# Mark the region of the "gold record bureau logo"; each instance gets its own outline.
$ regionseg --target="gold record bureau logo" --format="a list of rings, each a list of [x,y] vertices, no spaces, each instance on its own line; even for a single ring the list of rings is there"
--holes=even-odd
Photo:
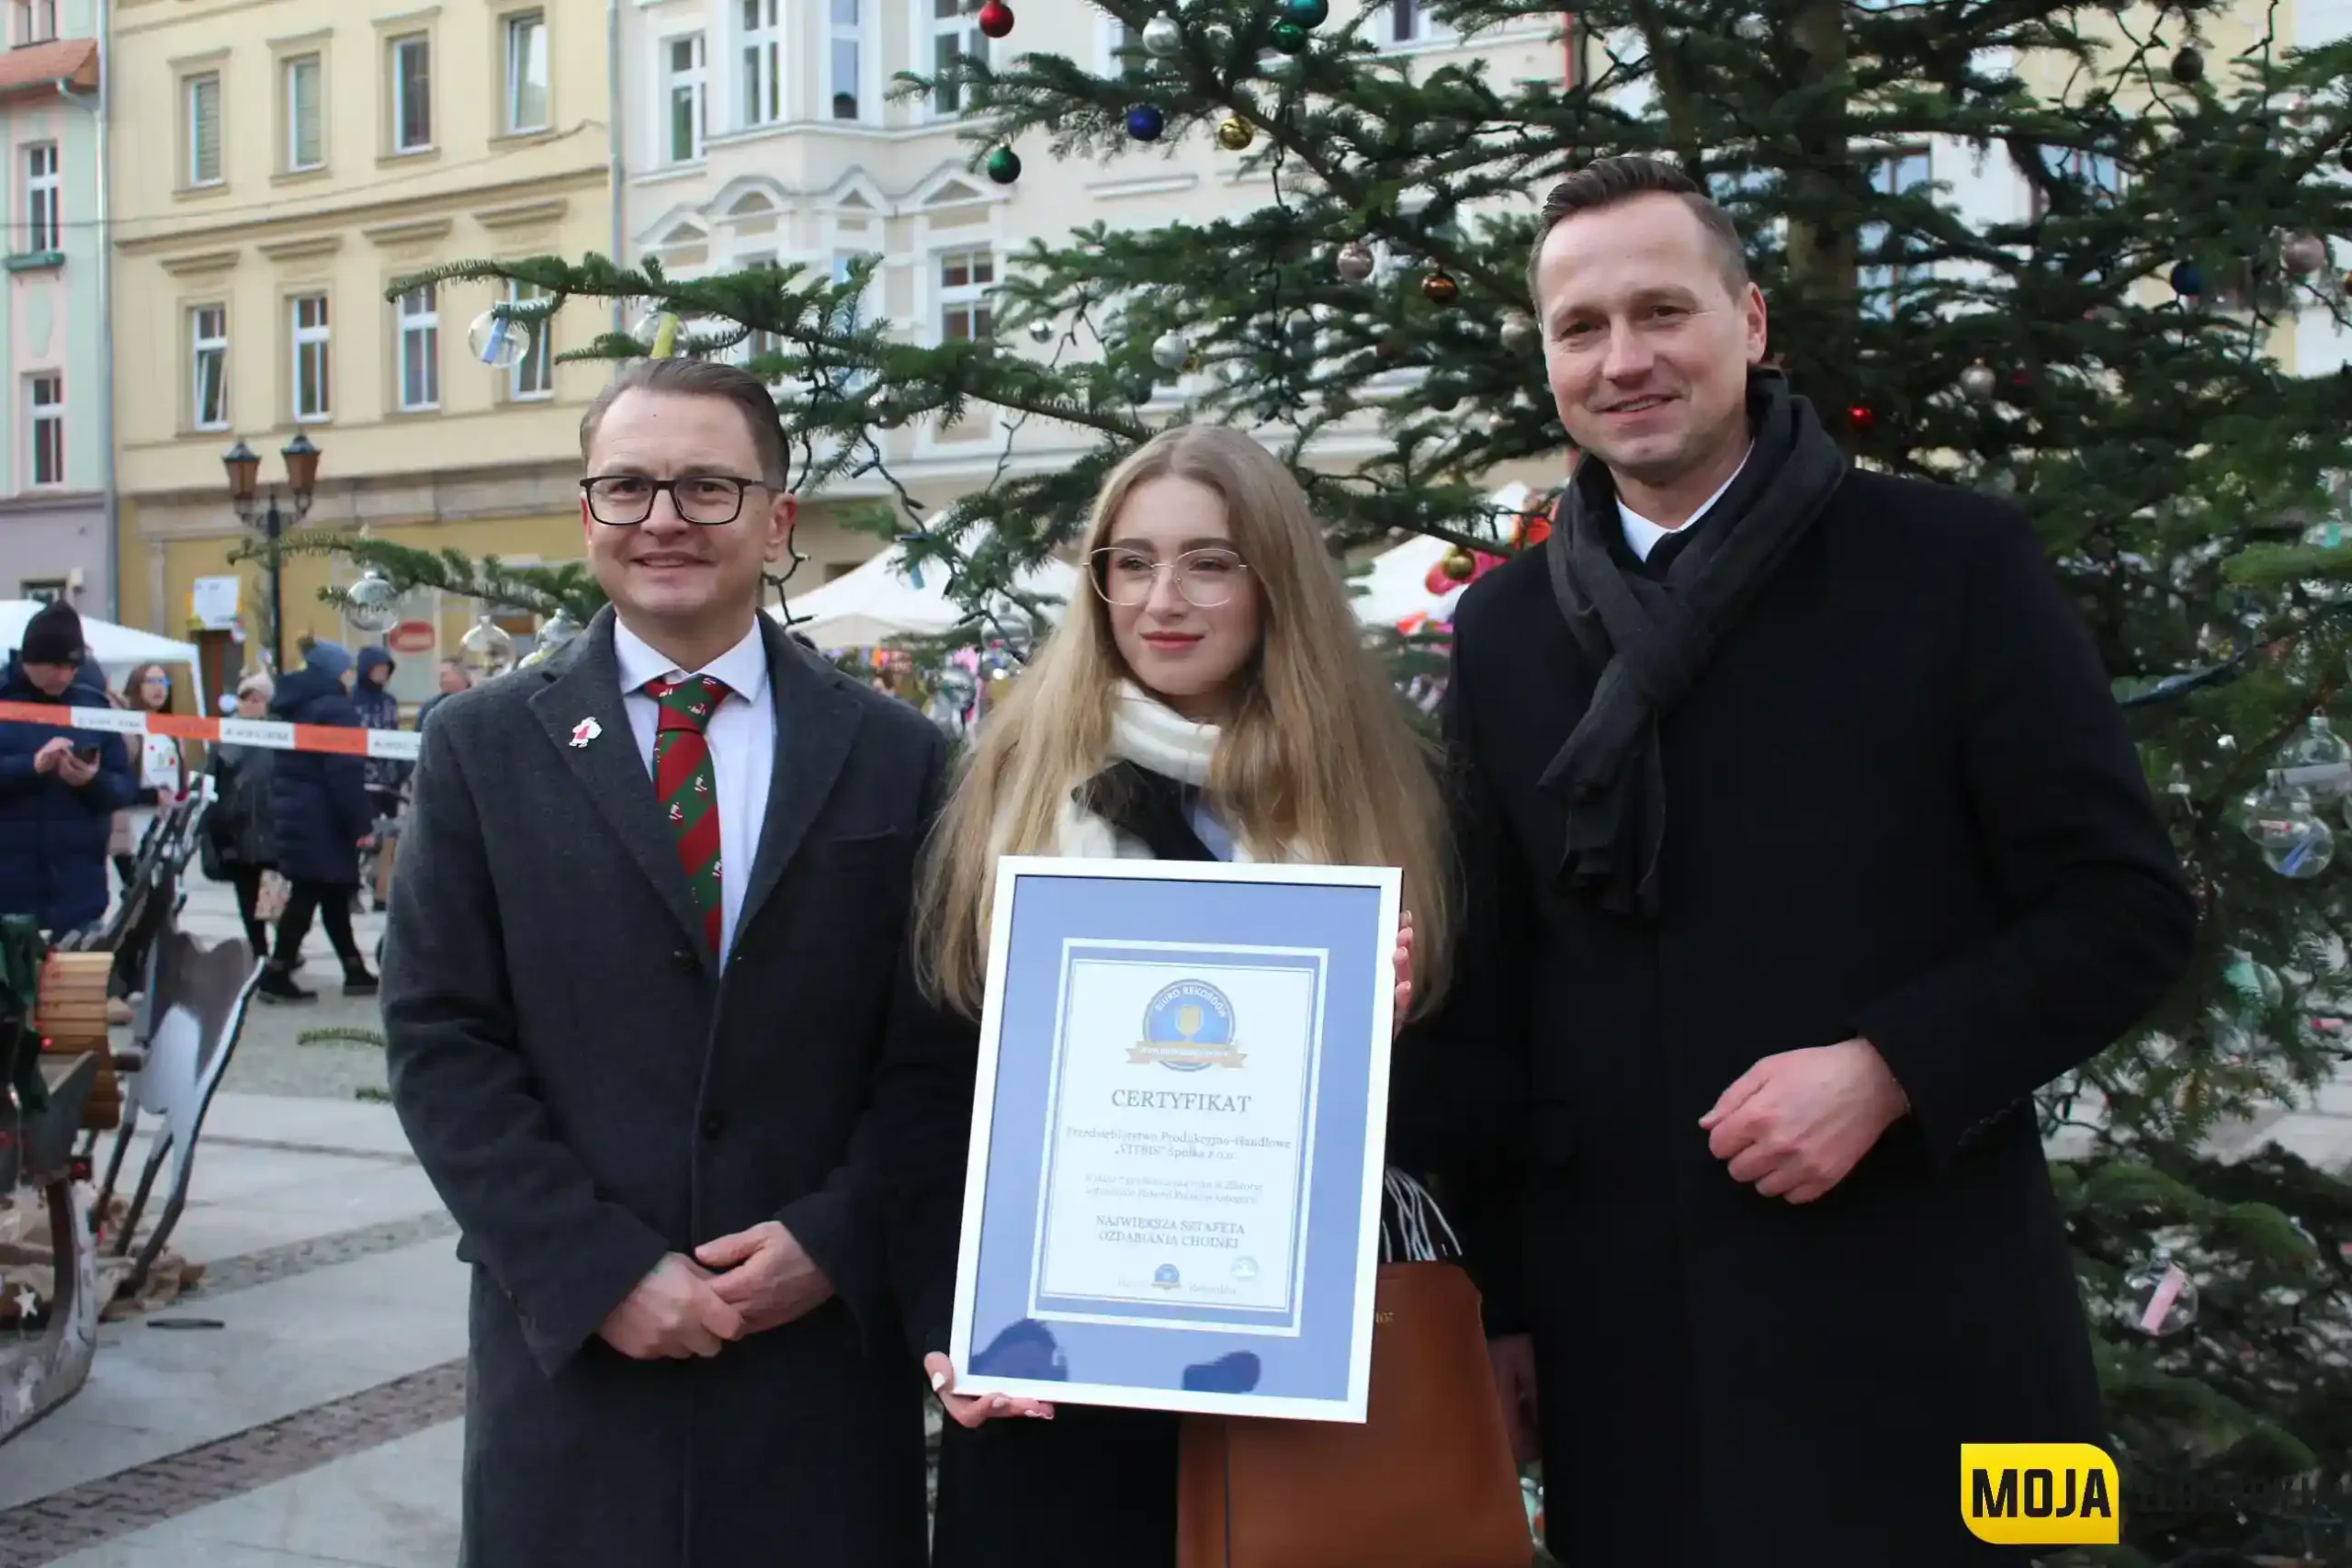
[[[1197,1072],[1211,1066],[1238,1067],[1245,1058],[1235,1046],[1235,1013],[1229,998],[1216,987],[1201,979],[1184,979],[1165,987],[1152,998],[1145,1011],[1141,1039],[1127,1051],[1130,1064],[1157,1065],[1180,1072]]]

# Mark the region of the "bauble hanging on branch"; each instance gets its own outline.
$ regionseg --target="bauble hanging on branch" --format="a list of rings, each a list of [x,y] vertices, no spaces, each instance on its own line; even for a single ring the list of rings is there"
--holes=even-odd
[[[1156,141],[1163,132],[1165,122],[1162,111],[1154,105],[1145,104],[1133,107],[1126,111],[1125,123],[1128,135],[1134,140],[1146,142]]]
[[[1284,0],[1282,9],[1283,21],[1305,29],[1312,29],[1318,27],[1329,17],[1329,10],[1328,0]]]
[[[2201,81],[2205,74],[2205,61],[2201,51],[2193,46],[2184,46],[2175,56],[2170,66],[2170,73],[2174,80],[2182,85],[2193,85]]]
[[[1190,342],[1182,333],[1170,330],[1155,340],[1150,351],[1153,361],[1164,370],[1176,371],[1183,368],[1192,353]]]
[[[1002,39],[1013,31],[1015,17],[1012,8],[1002,0],[987,0],[978,13],[977,23],[982,33],[992,39]]]
[[[1361,240],[1351,240],[1341,246],[1335,256],[1336,269],[1342,279],[1351,283],[1365,282],[1375,269],[1376,262],[1372,249]]]
[[[1219,145],[1228,151],[1238,152],[1248,149],[1254,139],[1254,130],[1249,123],[1238,116],[1229,116],[1221,120],[1216,127],[1216,135]]]
[[[1963,394],[1972,400],[1980,402],[1990,401],[1996,389],[1997,379],[1993,370],[1980,360],[1965,367],[1960,374],[1960,385]]]
[[[1540,337],[1535,321],[1525,312],[1512,311],[1505,316],[1498,329],[1498,341],[1506,352],[1515,355],[1523,354],[1538,345]]]
[[[1427,275],[1421,281],[1421,292],[1431,303],[1441,306],[1452,305],[1458,298],[1460,292],[1459,284],[1441,267]]]
[[[1153,17],[1144,28],[1141,38],[1143,47],[1148,53],[1157,58],[1170,58],[1179,53],[1182,46],[1182,33],[1179,25],[1172,17],[1163,15]]]
[[[1306,28],[1293,22],[1283,21],[1274,25],[1270,31],[1271,41],[1275,49],[1285,55],[1298,55],[1307,48],[1309,36]]]
[[[2319,236],[2306,232],[2291,236],[2281,248],[2281,261],[2289,272],[2299,276],[2311,275],[2325,265],[2328,259],[2328,246]]]
[[[1000,185],[1010,185],[1018,181],[1023,170],[1022,161],[1012,149],[1001,147],[990,152],[985,162],[985,172],[990,180]]]

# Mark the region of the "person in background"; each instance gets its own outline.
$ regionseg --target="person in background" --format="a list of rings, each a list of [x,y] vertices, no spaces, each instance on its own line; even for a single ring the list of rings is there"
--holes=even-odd
[[[271,789],[277,753],[268,748],[223,742],[211,746],[205,773],[213,780],[217,798],[204,819],[206,837],[205,872],[234,886],[241,919],[255,958],[266,958],[270,953],[268,929],[257,914],[261,878],[275,863]],[[258,672],[240,682],[234,697],[234,716],[252,722],[266,719],[275,688],[267,674]]]
[[[277,924],[276,951],[256,990],[265,999],[306,1002],[316,996],[295,984],[301,946],[314,916],[321,919],[344,968],[345,996],[372,995],[379,989],[351,931],[351,904],[359,883],[358,847],[372,835],[374,818],[360,757],[290,751],[273,760],[270,795],[277,868],[289,883],[287,907]],[[270,705],[270,716],[283,723],[363,728],[349,694],[354,672],[352,655],[338,644],[320,641],[307,650],[305,666],[278,683]]]
[[[153,808],[170,806],[185,791],[188,773],[179,741],[173,737],[149,734],[139,741],[137,788],[132,807]],[[143,714],[168,713],[172,706],[173,681],[165,665],[150,661],[132,667],[122,683],[117,706]],[[120,818],[111,845],[114,865],[124,887],[131,883],[141,824],[127,813]]]
[[[136,783],[125,745],[119,736],[24,722],[0,722],[0,914],[29,915],[52,934],[63,934],[99,920],[107,908],[107,852],[112,815],[131,800]],[[20,648],[0,675],[0,701],[74,708],[111,705],[103,680],[87,656],[79,617],[69,605],[55,602],[35,614],[26,625]]]
[[[365,728],[396,731],[400,727],[399,700],[388,688],[397,666],[388,650],[379,645],[362,649],[356,658],[356,678],[351,699]],[[370,757],[363,763],[366,787],[379,818],[398,817],[401,792],[410,772],[410,764],[396,760]]]
[[[454,658],[441,660],[438,667],[436,694],[424,703],[419,711],[417,728],[421,733],[425,724],[447,696],[471,688],[470,675],[462,661]]]

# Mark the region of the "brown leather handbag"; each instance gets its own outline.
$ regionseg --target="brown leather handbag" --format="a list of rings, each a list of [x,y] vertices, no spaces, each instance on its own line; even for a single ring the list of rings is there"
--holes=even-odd
[[[1458,1264],[1435,1258],[1418,1217],[1404,1226],[1418,1241],[1402,1248],[1384,1245],[1384,1255],[1404,1250],[1410,1260],[1385,1261],[1379,1266],[1366,1424],[1186,1415],[1180,1440],[1179,1568],[1529,1568],[1535,1549],[1487,1350],[1477,1290]],[[1389,1196],[1412,1216],[1430,1201],[1419,1187],[1392,1172]]]

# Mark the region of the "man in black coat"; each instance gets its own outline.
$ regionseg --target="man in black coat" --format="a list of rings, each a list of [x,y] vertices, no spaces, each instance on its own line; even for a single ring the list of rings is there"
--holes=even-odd
[[[952,1099],[971,1041],[919,1004],[905,945],[914,859],[941,789],[946,748],[939,731],[806,653],[758,608],[763,566],[784,551],[794,513],[775,407],[758,380],[722,364],[656,359],[624,370],[583,422],[586,554],[612,604],[548,662],[448,697],[425,730],[390,921],[383,994],[392,1096],[419,1157],[458,1221],[473,1274],[463,1539],[469,1568],[918,1567],[925,1559],[924,1390],[896,1304],[891,1224],[953,1225],[886,1190],[879,1147],[922,1144],[890,1122],[899,1106]]]
[[[1551,1546],[1566,1563],[1756,1568],[1902,1568],[2006,1560],[1965,1532],[1956,1503],[1962,1442],[2104,1439],[2089,1339],[2030,1097],[2132,1028],[2186,970],[2196,915],[2098,660],[2016,509],[1963,491],[1856,469],[1764,358],[1767,314],[1728,220],[1674,170],[1623,159],[1571,176],[1547,200],[1530,270],[1559,416],[1583,456],[1546,541],[1475,584],[1459,605],[1448,729],[1465,790],[1463,835],[1471,907],[1459,1000],[1399,1057],[1418,1113],[1396,1149],[1440,1147],[1488,1308],[1506,1404],[1539,1427]]]

